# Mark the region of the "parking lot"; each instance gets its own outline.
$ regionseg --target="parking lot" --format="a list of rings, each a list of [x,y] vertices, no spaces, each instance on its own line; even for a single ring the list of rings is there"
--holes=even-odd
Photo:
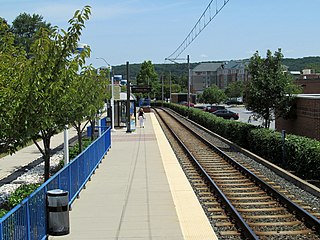
[[[239,113],[239,117],[240,117],[238,121],[245,122],[247,122],[248,124],[249,117],[253,115],[253,112],[252,112],[248,110],[242,105],[235,106],[235,105],[230,107],[230,106],[225,105],[227,106],[225,107],[234,112]],[[250,124],[257,125],[262,125],[262,121],[261,119],[257,120],[254,120],[252,116]],[[272,121],[270,125],[270,129],[275,129],[275,121]]]

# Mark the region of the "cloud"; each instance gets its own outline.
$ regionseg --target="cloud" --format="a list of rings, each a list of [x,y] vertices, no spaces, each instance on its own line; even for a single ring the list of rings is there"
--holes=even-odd
[[[35,13],[41,14],[44,18],[46,20],[49,22],[53,23],[53,25],[62,23],[66,23],[67,21],[73,17],[74,12],[78,9],[82,9],[85,5],[84,5],[77,3],[62,3],[58,2],[53,4],[49,4],[44,2],[40,4],[34,10]]]
[[[209,56],[205,54],[201,54],[199,57],[203,59],[209,58],[207,57]]]

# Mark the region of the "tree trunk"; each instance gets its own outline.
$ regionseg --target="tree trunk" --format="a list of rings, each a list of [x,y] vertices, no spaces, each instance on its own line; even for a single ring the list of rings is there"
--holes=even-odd
[[[77,128],[76,126],[77,133],[78,143],[79,147],[78,145],[79,154],[81,153],[83,148],[82,143],[82,134],[81,127],[81,123],[78,123]]]
[[[44,168],[44,176],[46,182],[50,177],[50,157],[51,153],[50,144],[51,136],[46,136],[43,138],[44,150],[44,154],[43,156],[45,165]]]
[[[91,130],[91,141],[95,140],[94,139],[95,129],[95,120],[90,120],[92,132]]]
[[[85,126],[81,127],[81,121],[74,121],[72,124],[72,126],[76,129],[77,133],[77,137],[79,146],[78,149],[79,153],[81,153],[83,148],[82,139],[82,135],[87,125],[90,121],[88,121],[83,125]]]
[[[44,180],[47,181],[50,177],[50,159],[51,153],[50,144],[51,138],[53,134],[47,134],[44,132],[42,132],[41,135],[42,140],[44,147],[44,149],[43,150],[37,142],[37,138],[34,138],[33,141],[36,146],[41,153],[44,160],[45,165],[44,168]]]

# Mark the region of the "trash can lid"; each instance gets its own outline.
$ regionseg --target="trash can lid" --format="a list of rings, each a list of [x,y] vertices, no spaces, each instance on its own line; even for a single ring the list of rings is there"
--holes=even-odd
[[[47,194],[50,196],[64,196],[68,195],[68,191],[66,191],[59,189],[55,189],[47,191]]]

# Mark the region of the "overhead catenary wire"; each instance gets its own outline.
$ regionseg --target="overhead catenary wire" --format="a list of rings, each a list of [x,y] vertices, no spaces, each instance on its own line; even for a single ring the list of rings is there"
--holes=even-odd
[[[165,59],[173,61],[177,59],[184,51],[196,38],[204,29],[217,15],[224,7],[229,1],[230,0],[211,0],[209,4],[199,19],[190,32],[184,40],[174,52],[169,56]],[[212,11],[212,8],[215,8],[215,11]],[[214,5],[213,7],[211,6]]]

